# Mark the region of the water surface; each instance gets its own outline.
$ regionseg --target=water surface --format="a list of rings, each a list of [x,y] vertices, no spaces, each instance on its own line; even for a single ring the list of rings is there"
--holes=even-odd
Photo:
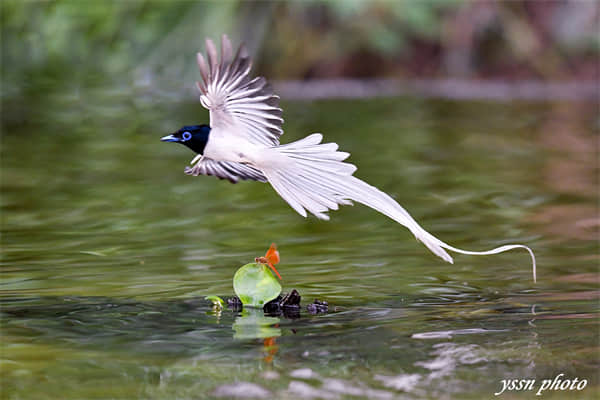
[[[198,104],[129,96],[108,90],[90,90],[82,94],[31,105],[30,120],[10,124],[2,135],[2,397],[10,399],[144,399],[228,397],[245,381],[244,392],[271,398],[489,398],[502,388],[501,379],[521,378],[543,380],[561,374],[589,381],[583,392],[545,392],[544,397],[594,398],[598,393],[598,218],[596,133],[599,125],[594,105],[582,103],[503,103],[398,99],[285,103],[285,143],[318,131],[353,154],[349,160],[359,166],[356,175],[392,195],[428,230],[453,246],[479,251],[511,242],[530,245],[538,257],[538,284],[532,283],[530,259],[523,250],[486,257],[457,255],[453,266],[435,257],[403,227],[360,204],[331,213],[331,222],[301,218],[266,185],[247,181],[236,185],[210,177],[188,177],[182,171],[193,156],[185,147],[160,143],[159,138],[185,124],[202,122],[207,116]],[[231,277],[240,266],[263,254],[272,241],[280,247],[284,291],[298,289],[305,305],[316,298],[330,302],[330,313],[312,316],[303,309],[299,320],[230,311],[214,312],[205,295],[233,296]],[[502,398],[532,398],[534,393],[503,393]]]

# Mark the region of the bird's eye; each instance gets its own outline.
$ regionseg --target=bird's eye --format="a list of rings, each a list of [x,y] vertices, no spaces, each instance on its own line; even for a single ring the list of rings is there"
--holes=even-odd
[[[182,136],[183,141],[187,141],[187,140],[191,139],[192,136],[190,132],[187,131],[183,133]]]

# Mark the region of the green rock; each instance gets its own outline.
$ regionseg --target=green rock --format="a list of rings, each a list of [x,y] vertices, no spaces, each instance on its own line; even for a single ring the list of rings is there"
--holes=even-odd
[[[262,307],[268,302],[276,298],[280,293],[282,288],[277,278],[272,273],[270,269],[267,265],[254,263],[243,265],[235,274],[233,280],[234,291],[241,301],[244,306],[255,307]]]

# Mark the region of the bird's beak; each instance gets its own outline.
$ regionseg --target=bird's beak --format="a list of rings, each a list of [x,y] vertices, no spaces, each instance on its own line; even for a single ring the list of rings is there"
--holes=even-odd
[[[180,139],[171,134],[172,135],[168,135],[161,138],[160,140],[164,142],[179,142],[180,140]]]

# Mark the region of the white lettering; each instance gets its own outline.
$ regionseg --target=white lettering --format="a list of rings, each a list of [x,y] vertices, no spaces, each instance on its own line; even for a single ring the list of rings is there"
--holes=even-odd
[[[569,390],[574,390],[576,387],[577,382],[578,384],[578,379],[576,376],[569,387]]]
[[[503,386],[499,392],[494,393],[495,397],[501,394],[506,390],[513,391],[532,390],[535,383],[535,379],[502,379],[501,382]]]
[[[502,379],[501,382],[503,386],[502,390],[499,392],[494,393],[495,396],[497,396],[501,394],[505,391],[508,386],[507,384],[507,380]]]
[[[527,382],[524,387],[524,390],[529,390],[529,391],[533,390],[533,387],[535,383],[535,379],[524,380]]]
[[[551,386],[550,386],[549,390],[554,390],[558,389],[558,386],[561,381],[560,382],[560,377],[564,375],[562,372],[561,374],[557,375],[554,379]],[[556,384],[556,388],[555,386]]]
[[[552,383],[553,382],[549,379],[544,379],[546,380],[543,380],[542,384],[536,394],[538,396],[540,396],[542,392],[548,389],[548,388]]]
[[[588,380],[575,377],[571,379],[562,379],[565,377],[565,373],[560,373],[552,379],[546,379],[542,380],[536,393],[536,396],[541,396],[544,392],[549,390],[560,391],[571,391],[576,390],[581,391],[587,386]],[[497,397],[507,391],[531,391],[535,390],[536,383],[536,379],[503,379],[499,382],[503,385],[501,389],[493,394]]]

